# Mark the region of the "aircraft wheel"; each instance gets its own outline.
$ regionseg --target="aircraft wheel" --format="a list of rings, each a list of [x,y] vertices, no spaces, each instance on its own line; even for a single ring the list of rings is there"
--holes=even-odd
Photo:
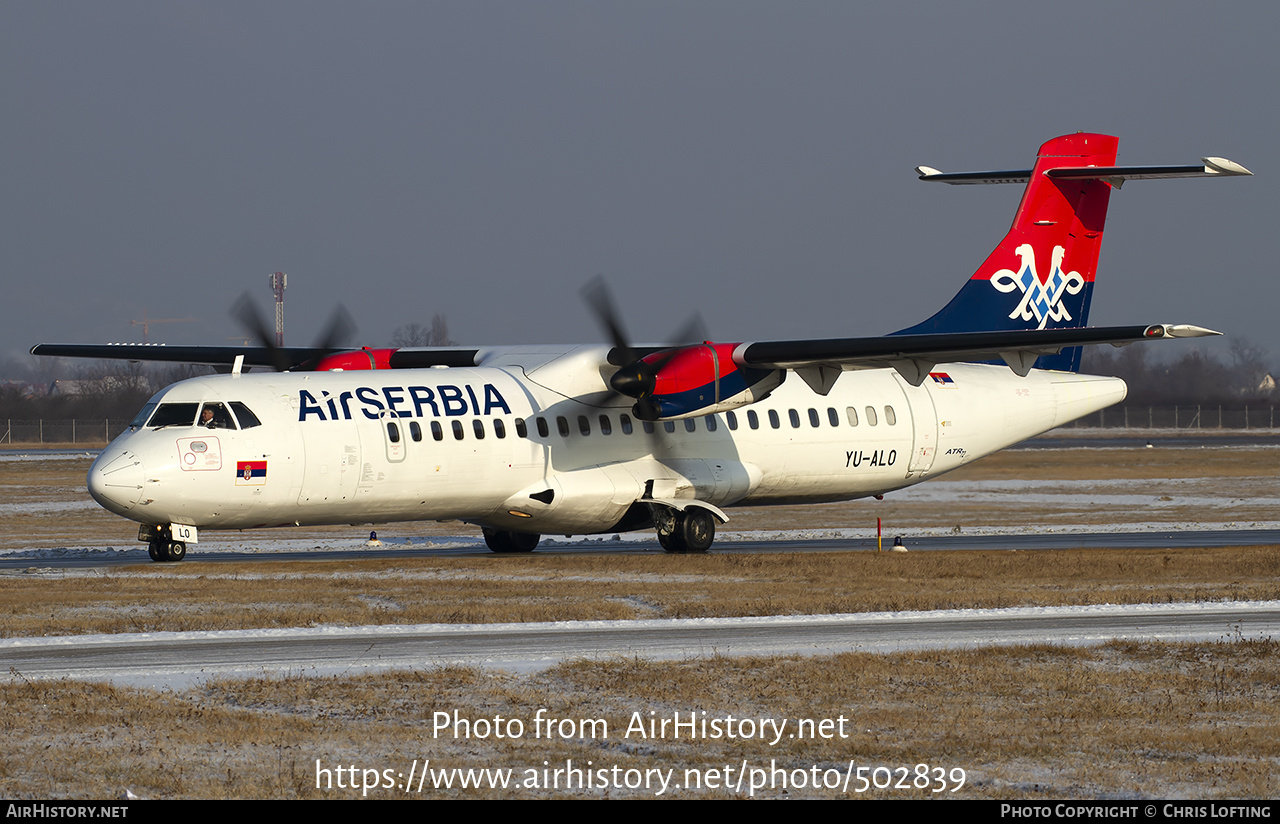
[[[186,552],[185,544],[181,542],[172,542],[168,544],[167,560],[176,562],[181,561],[185,558]]]
[[[528,553],[533,551],[539,542],[541,536],[536,533],[519,533],[483,528],[482,533],[489,548],[496,553]]]
[[[715,530],[714,516],[707,510],[700,508],[691,508],[686,510],[680,522],[677,532],[681,537],[686,552],[693,553],[705,553],[711,546],[714,540]]]
[[[664,551],[668,553],[682,553],[686,551],[678,533],[665,533],[660,530],[657,534],[658,540]]]
[[[152,561],[156,562],[160,562],[164,560],[163,549],[162,545],[156,541],[150,541],[148,544],[148,554]]]
[[[537,546],[540,540],[540,535],[536,533],[510,532],[506,534],[508,535],[512,551],[522,553],[528,553],[533,551]]]
[[[482,533],[488,547],[495,553],[505,553],[514,551],[510,546],[509,533],[497,530],[492,530],[488,528],[482,528]]]

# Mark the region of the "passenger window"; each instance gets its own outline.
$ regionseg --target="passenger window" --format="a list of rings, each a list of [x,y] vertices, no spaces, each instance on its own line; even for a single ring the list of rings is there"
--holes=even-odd
[[[536,420],[537,431],[540,437],[545,438],[549,437],[549,427],[545,418],[539,416]]]
[[[409,425],[410,432],[413,442],[421,442],[423,438],[421,426],[417,421],[411,421]]]
[[[809,422],[812,427],[816,428],[820,426],[820,419],[819,414],[816,409],[810,408],[808,411]]]
[[[696,418],[686,418],[685,421],[685,427],[688,432],[692,433],[696,431]]]
[[[655,432],[655,428],[653,422],[647,421],[643,421],[642,424],[643,431],[647,434],[652,434]]]
[[[726,413],[726,420],[728,427],[731,431],[737,431],[738,423],[735,412],[730,411]]]
[[[578,418],[578,423],[580,434],[583,436],[589,436],[591,431],[590,428],[590,423],[588,417],[584,415],[580,415]]]
[[[707,415],[705,418],[706,427],[709,432],[714,432],[717,428],[717,418],[713,415]]]
[[[516,432],[518,437],[523,438],[527,437],[527,424],[523,418],[516,418],[515,421]]]
[[[242,430],[260,426],[261,422],[254,414],[244,403],[234,401],[229,404]]]
[[[865,409],[867,422],[869,426],[876,426],[878,422],[876,412],[874,407],[868,406]]]
[[[480,419],[473,419],[473,429],[477,440],[482,440],[485,436],[484,422]]]
[[[565,416],[557,416],[557,426],[558,432],[561,437],[568,437],[570,434],[569,422]]]
[[[394,444],[400,442],[400,431],[398,426],[395,422],[387,421],[387,431],[390,442]]]
[[[771,409],[767,412],[770,424],[773,429],[777,429],[780,428],[780,419],[776,410]]]
[[[495,437],[499,439],[504,439],[506,434],[504,422],[500,419],[493,419]]]
[[[611,434],[611,421],[607,415],[600,415],[599,418],[600,431],[602,435],[606,436]]]
[[[832,427],[839,427],[839,418],[837,410],[833,407],[828,409],[828,418],[829,422]]]
[[[633,429],[632,421],[628,415],[622,414],[620,417],[620,426],[623,433],[628,435],[632,433]]]
[[[664,430],[668,433],[674,433],[675,429],[675,423],[672,421],[664,421],[663,424]]]
[[[748,410],[747,414],[748,422],[750,429],[755,430],[759,429],[759,419],[755,410]]]
[[[792,428],[799,428],[801,424],[798,410],[792,409],[789,412],[789,418]]]
[[[443,431],[439,422],[433,420],[430,424],[432,434],[434,441],[443,441]]]
[[[454,436],[456,440],[462,440],[464,437],[464,430],[461,422],[455,419],[452,423],[452,428]]]
[[[886,424],[891,426],[896,424],[896,414],[892,406],[885,406],[884,411]]]
[[[850,426],[858,426],[858,416],[855,407],[847,407],[847,416]]]

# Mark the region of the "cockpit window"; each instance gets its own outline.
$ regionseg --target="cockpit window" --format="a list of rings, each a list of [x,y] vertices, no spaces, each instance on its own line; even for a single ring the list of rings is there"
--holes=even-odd
[[[166,403],[160,405],[148,423],[152,427],[157,428],[176,425],[183,426],[193,426],[199,404],[195,403]]]
[[[235,425],[224,404],[216,402],[203,404],[198,422],[199,426],[211,429],[234,429]]]
[[[232,401],[229,404],[236,418],[239,422],[241,429],[247,429],[260,426],[261,422],[247,406],[243,402]]]
[[[147,420],[159,404],[155,402],[148,402],[140,411],[131,422],[128,426],[132,429],[140,428],[145,424]]]

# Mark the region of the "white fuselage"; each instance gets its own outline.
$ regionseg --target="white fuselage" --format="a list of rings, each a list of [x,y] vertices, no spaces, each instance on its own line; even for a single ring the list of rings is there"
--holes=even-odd
[[[1020,378],[1001,365],[949,364],[914,388],[891,369],[844,372],[824,397],[793,375],[767,398],[737,411],[654,424],[652,434],[630,412],[631,400],[608,391],[601,347],[580,347],[556,353],[494,355],[483,367],[228,375],[192,379],[173,385],[151,399],[156,405],[217,403],[251,410],[259,425],[209,429],[187,421],[161,427],[134,426],[107,447],[88,473],[94,499],[113,512],[143,523],[215,528],[457,519],[497,529],[556,534],[581,534],[614,530],[639,500],[697,500],[717,507],[844,500],[880,494],[937,476],[985,455],[1122,400],[1127,389],[1121,380],[1036,370]]]

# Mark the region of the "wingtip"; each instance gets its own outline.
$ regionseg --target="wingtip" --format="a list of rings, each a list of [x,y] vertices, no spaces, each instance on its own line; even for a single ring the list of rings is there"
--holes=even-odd
[[[1166,336],[1177,338],[1220,336],[1224,333],[1206,328],[1187,324],[1165,324],[1163,326]]]

